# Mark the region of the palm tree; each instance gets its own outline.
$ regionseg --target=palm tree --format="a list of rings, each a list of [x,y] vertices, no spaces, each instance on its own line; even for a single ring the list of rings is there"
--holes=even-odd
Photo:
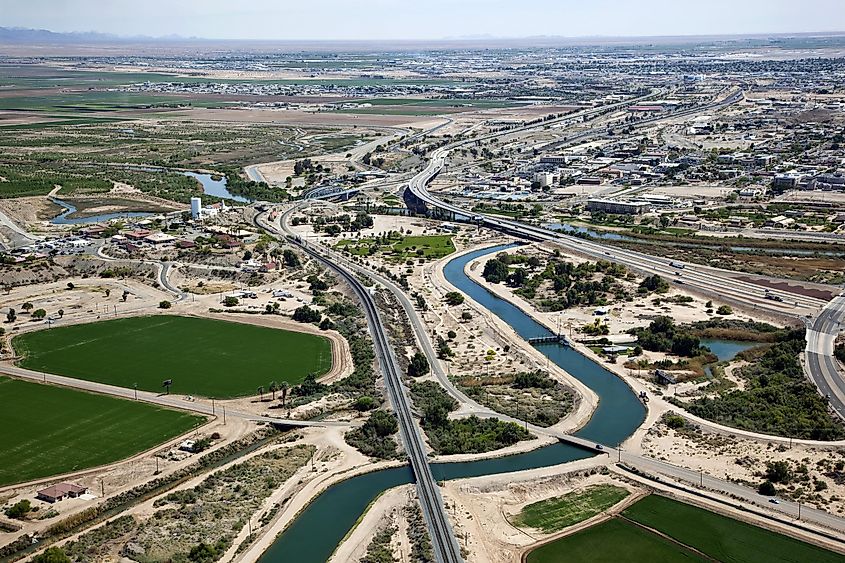
[[[259,386],[257,390],[260,396],[260,401],[263,401],[263,398],[264,386]]]
[[[280,390],[282,395],[282,403],[283,407],[285,406],[286,398],[287,395],[290,387],[290,385],[287,381],[283,381],[280,386]]]
[[[276,381],[272,381],[269,385],[269,390],[272,394],[272,396],[271,400],[275,400],[275,394],[279,388],[277,383]]]

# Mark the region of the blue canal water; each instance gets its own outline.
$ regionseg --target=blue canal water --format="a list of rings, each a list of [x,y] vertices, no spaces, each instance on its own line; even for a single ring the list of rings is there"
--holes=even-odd
[[[406,467],[377,471],[345,480],[331,487],[315,499],[279,537],[261,558],[262,563],[294,561],[298,563],[320,563],[327,560],[370,503],[384,490],[414,481],[410,468]],[[579,436],[607,444],[617,444],[629,436],[644,420],[645,410],[639,400],[623,381],[604,368],[571,349],[555,344],[545,344],[537,347],[548,357],[595,391],[600,399],[599,405],[590,421],[578,432]],[[470,462],[433,464],[432,471],[437,480],[446,480],[512,472],[555,465],[588,457],[587,451],[564,444],[554,444],[525,453],[504,457]],[[513,305],[493,295],[464,275],[465,265],[483,255],[498,252],[511,246],[504,245],[469,253],[446,264],[445,275],[449,282],[506,321],[524,338],[549,334],[548,330]]]

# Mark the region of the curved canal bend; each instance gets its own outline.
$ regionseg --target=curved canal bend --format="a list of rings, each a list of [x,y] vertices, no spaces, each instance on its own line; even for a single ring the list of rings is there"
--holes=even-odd
[[[413,476],[408,465],[364,474],[333,485],[311,502],[261,557],[260,563],[295,561],[299,563],[321,563],[327,560],[373,500],[387,489],[412,482]],[[594,390],[601,400],[591,419],[576,435],[613,446],[624,441],[644,421],[645,409],[634,393],[619,377],[572,349],[556,344],[543,344],[536,347],[553,362]],[[433,464],[432,469],[436,480],[446,480],[519,471],[555,465],[589,457],[586,451],[569,445],[553,444],[529,452],[498,458],[468,462]],[[444,269],[445,277],[450,283],[508,323],[523,338],[550,335],[550,331],[513,305],[495,296],[466,276],[464,269],[467,263],[487,254],[499,252],[515,245],[501,245],[472,252],[451,260]]]

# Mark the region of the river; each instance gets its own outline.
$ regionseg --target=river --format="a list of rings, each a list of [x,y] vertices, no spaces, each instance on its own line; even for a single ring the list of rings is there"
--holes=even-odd
[[[216,178],[211,174],[152,167],[143,167],[134,169],[149,172],[172,172],[196,179],[202,186],[204,194],[241,203],[250,203],[254,200],[233,194],[227,189],[227,180],[225,176]],[[65,208],[61,213],[50,221],[53,224],[62,225],[85,224],[104,222],[114,219],[137,218],[149,217],[155,214],[147,212],[135,212],[131,211],[100,214],[87,217],[68,217],[78,210],[73,204],[59,198],[49,198],[55,203]]]
[[[399,485],[412,482],[413,476],[409,468],[405,467],[377,471],[348,479],[332,486],[314,500],[279,537],[260,559],[264,563],[290,561],[301,563],[321,563],[327,560],[370,503],[383,491]],[[590,421],[577,434],[595,441],[610,444],[618,444],[630,435],[644,420],[645,410],[638,398],[622,380],[604,368],[571,349],[557,344],[544,344],[537,347],[552,360],[595,391],[601,400]],[[470,462],[433,464],[432,471],[438,481],[519,471],[555,465],[588,457],[587,451],[564,444],[555,444],[521,454]],[[454,259],[446,265],[444,272],[448,281],[509,324],[524,338],[549,334],[548,330],[513,305],[496,297],[467,277],[464,272],[465,265],[483,255],[499,252],[513,245],[502,245],[469,253]]]

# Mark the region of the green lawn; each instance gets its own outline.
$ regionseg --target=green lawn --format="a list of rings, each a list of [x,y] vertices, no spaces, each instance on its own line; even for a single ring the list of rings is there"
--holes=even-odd
[[[695,562],[704,560],[693,553],[659,536],[643,530],[632,524],[619,519],[612,519],[582,531],[549,543],[530,552],[527,557],[527,563],[625,563],[632,562],[655,563]]]
[[[595,485],[582,490],[572,492],[559,497],[552,498],[527,505],[513,521],[513,525],[541,530],[545,533],[552,533],[568,527],[592,517],[604,511],[618,503],[629,495],[629,491],[623,488],[611,485]]]
[[[388,243],[379,245],[379,251],[400,259],[405,259],[423,257],[429,259],[437,259],[447,256],[456,250],[452,240],[452,235],[430,235],[428,236],[402,236],[398,238],[391,238]],[[370,247],[375,242],[371,237],[358,240],[345,239],[337,243],[336,248],[346,249],[355,255],[368,255]]]
[[[298,384],[310,371],[320,376],[331,368],[331,344],[325,337],[218,320],[164,315],[126,318],[36,331],[16,336],[12,343],[17,353],[24,357],[18,364],[25,368],[130,388],[137,382],[139,390],[162,391],[162,381],[172,379],[171,393],[227,398],[256,394],[259,386],[269,387],[270,381]]]
[[[0,377],[0,458],[0,486],[84,469],[114,462],[153,447],[171,438],[187,432],[204,422],[204,417],[136,402],[63,388]]]
[[[752,525],[658,495],[650,495],[625,510],[623,514],[630,519],[657,530],[686,545],[690,546],[715,559],[737,563],[765,562],[769,563],[786,562],[797,563],[806,562],[821,563],[845,561],[845,557],[798,540],[763,529]]]

